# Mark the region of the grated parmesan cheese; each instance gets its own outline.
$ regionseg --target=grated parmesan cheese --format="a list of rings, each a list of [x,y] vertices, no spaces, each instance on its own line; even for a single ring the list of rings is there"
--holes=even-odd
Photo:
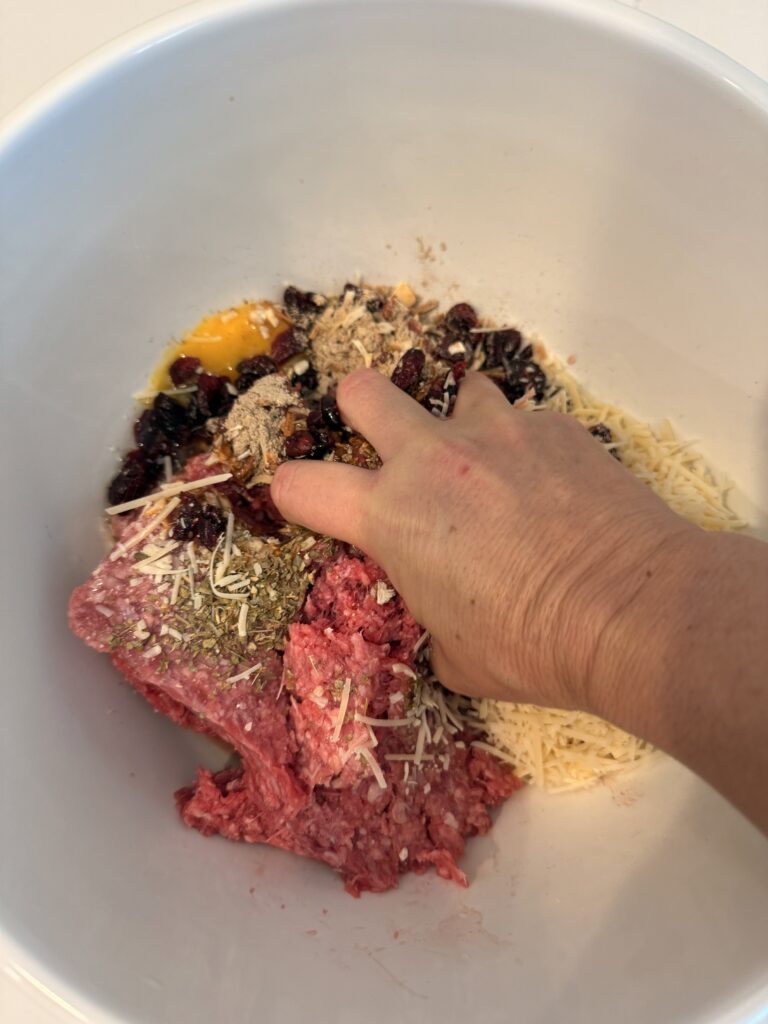
[[[334,742],[338,742],[346,713],[349,701],[351,690],[351,680],[348,676],[344,683],[340,703],[336,720],[331,738]]]
[[[172,483],[163,487],[158,491],[144,497],[135,499],[121,504],[108,507],[105,512],[110,515],[115,515],[157,502],[179,494],[204,487],[208,487],[231,479],[232,473],[224,473],[185,483],[181,482]]]
[[[360,747],[357,751],[359,754],[368,764],[380,789],[387,789],[387,784],[379,763],[371,752],[367,747]]]

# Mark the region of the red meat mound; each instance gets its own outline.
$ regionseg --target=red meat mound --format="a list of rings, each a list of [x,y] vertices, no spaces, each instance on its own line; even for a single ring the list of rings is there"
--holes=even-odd
[[[443,877],[467,884],[458,864],[467,838],[487,831],[492,824],[487,809],[504,801],[520,784],[508,767],[471,743],[477,733],[442,729],[439,741],[434,741],[436,718],[422,764],[407,761],[417,746],[418,728],[402,724],[417,674],[412,651],[422,631],[400,599],[375,586],[387,580],[379,567],[348,549],[340,549],[321,565],[299,621],[290,626],[283,653],[259,651],[260,689],[248,679],[228,682],[241,667],[185,646],[164,651],[162,658],[150,658],[121,626],[143,619],[152,631],[160,613],[150,599],[151,581],[135,583],[130,555],[104,561],[70,598],[69,617],[72,630],[94,649],[108,653],[119,672],[155,708],[181,725],[227,741],[240,755],[240,766],[215,774],[201,767],[193,784],[176,793],[177,806],[185,823],[205,834],[268,844],[322,861],[340,873],[348,892],[382,891],[396,886],[402,872],[434,869]],[[399,722],[394,727],[372,724],[359,718]],[[139,526],[129,522],[121,531],[126,538]],[[192,464],[186,474],[200,473]]]

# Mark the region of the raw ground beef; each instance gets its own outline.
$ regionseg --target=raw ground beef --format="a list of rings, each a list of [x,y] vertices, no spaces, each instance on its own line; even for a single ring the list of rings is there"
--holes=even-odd
[[[440,728],[439,708],[426,709],[429,735],[422,764],[402,760],[417,748],[420,720],[400,727],[374,726],[355,717],[401,721],[417,700],[427,668],[414,662],[414,647],[422,631],[397,595],[381,597],[376,585],[386,579],[376,564],[346,547],[325,548],[313,567],[313,583],[297,620],[289,626],[283,650],[259,650],[249,656],[259,674],[232,681],[243,665],[188,643],[172,645],[162,623],[169,612],[167,595],[158,593],[156,578],[139,576],[132,553],[105,559],[71,597],[69,613],[71,629],[94,649],[108,653],[119,672],[154,708],[181,725],[224,740],[239,754],[239,766],[214,774],[201,767],[193,784],[175,794],[182,820],[204,834],[269,844],[323,861],[339,872],[350,894],[396,887],[400,873],[434,868],[443,877],[467,884],[458,864],[467,838],[490,829],[489,807],[502,803],[520,784],[508,766],[470,743],[479,735],[463,727]],[[141,518],[122,522],[119,533],[124,541],[140,528]],[[187,480],[204,475],[193,461],[184,472]],[[377,781],[370,758],[379,766],[385,787]]]

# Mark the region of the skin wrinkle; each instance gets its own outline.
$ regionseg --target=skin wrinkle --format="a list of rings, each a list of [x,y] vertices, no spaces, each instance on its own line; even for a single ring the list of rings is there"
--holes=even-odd
[[[635,573],[641,574],[639,579],[616,605],[608,618],[597,631],[590,655],[588,655],[583,683],[586,707],[595,707],[595,699],[590,694],[597,676],[596,668],[609,642],[609,635],[621,619],[625,619],[651,584],[653,577],[652,571],[647,570],[641,573],[642,564],[654,561],[675,544],[682,535],[690,533],[690,528],[681,522],[680,529],[664,537],[648,552],[641,558],[636,560],[634,569],[630,567],[627,573],[630,581]],[[634,541],[629,535],[614,551],[617,556],[622,550],[631,552]]]

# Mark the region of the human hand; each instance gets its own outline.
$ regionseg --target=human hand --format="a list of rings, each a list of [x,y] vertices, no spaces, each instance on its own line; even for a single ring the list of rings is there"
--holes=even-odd
[[[433,668],[444,685],[467,694],[599,711],[631,629],[631,613],[637,598],[655,576],[673,571],[677,555],[698,532],[674,514],[602,448],[575,419],[548,411],[525,412],[512,408],[497,387],[479,374],[470,373],[461,385],[453,416],[439,421],[377,371],[361,369],[339,385],[337,400],[345,421],[374,445],[384,464],[376,472],[328,462],[285,462],[272,482],[272,498],[286,518],[360,547],[383,567],[417,620],[432,633]]]

